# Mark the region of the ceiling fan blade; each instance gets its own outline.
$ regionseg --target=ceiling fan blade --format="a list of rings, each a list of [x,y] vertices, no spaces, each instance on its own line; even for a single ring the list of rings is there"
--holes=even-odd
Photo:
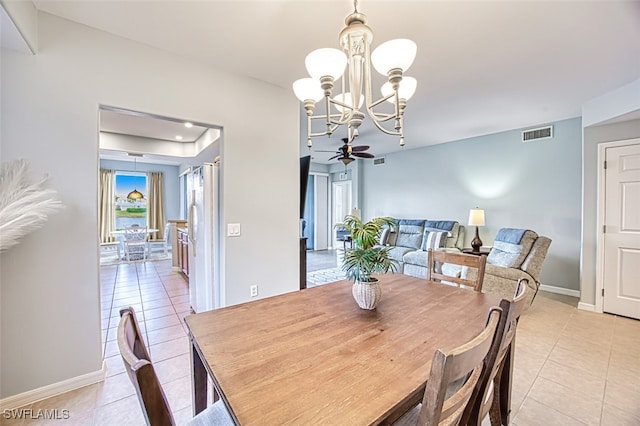
[[[367,145],[362,145],[360,146],[353,146],[352,148],[352,152],[356,152],[365,151],[369,149],[371,147]]]
[[[365,158],[373,158],[376,157],[372,154],[364,152],[355,152],[351,154],[356,157]]]
[[[342,153],[338,153],[340,154],[335,155],[332,157],[327,160],[332,160],[338,158],[342,156]]]
[[[332,150],[333,151],[323,150],[316,150],[312,152],[323,153],[338,153],[338,151]]]

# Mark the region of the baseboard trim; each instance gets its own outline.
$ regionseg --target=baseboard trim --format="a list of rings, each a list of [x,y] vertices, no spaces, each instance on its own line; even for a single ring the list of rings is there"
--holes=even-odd
[[[594,304],[590,304],[582,302],[579,302],[577,308],[581,310],[592,312],[597,312],[596,307]]]
[[[45,386],[5,398],[0,400],[0,411],[15,409],[48,398],[86,386],[100,382],[104,380],[106,373],[106,364],[103,360],[102,369]]]
[[[560,287],[553,286],[541,284],[539,288],[540,290],[548,292],[553,293],[570,296],[579,298],[581,294],[579,290],[573,290]]]

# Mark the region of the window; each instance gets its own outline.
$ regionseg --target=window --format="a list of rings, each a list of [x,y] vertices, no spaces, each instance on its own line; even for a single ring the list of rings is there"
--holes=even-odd
[[[115,185],[115,222],[116,230],[121,230],[132,225],[147,226],[147,198],[148,194],[146,174],[133,172],[116,172]]]

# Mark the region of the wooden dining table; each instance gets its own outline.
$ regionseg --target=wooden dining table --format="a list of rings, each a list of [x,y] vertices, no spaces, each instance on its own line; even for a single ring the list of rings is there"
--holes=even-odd
[[[366,425],[390,423],[421,401],[435,349],[451,349],[470,340],[484,329],[489,308],[499,304],[499,297],[400,274],[387,274],[379,277],[384,292],[378,307],[371,311],[359,309],[351,294],[352,283],[346,280],[189,316],[186,320],[191,340],[193,407],[196,414],[207,407],[207,375],[237,425]]]

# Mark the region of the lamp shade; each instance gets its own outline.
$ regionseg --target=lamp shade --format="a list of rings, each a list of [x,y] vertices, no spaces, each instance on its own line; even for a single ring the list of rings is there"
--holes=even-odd
[[[352,100],[350,91],[345,93],[336,95],[334,98],[336,101],[352,106]],[[333,104],[336,109],[340,112],[342,113],[345,108],[339,105],[335,104]],[[361,95],[358,107],[359,110],[362,107],[363,103],[363,98]]]
[[[308,100],[312,100],[316,102],[320,100],[323,96],[323,92],[320,86],[319,82],[311,78],[304,78],[295,81],[292,86],[295,94],[298,99],[302,102]]]
[[[347,58],[344,52],[337,49],[329,48],[322,48],[313,51],[306,56],[305,63],[307,71],[312,78],[319,81],[321,77],[330,76],[335,80],[339,79],[344,73],[347,63]]]
[[[485,210],[476,208],[477,209],[471,209],[469,215],[468,225],[471,226],[484,226],[485,224],[485,216],[484,211]]]
[[[417,87],[417,80],[412,77],[403,77],[402,81],[400,82],[398,90],[398,94],[399,98],[407,100],[411,98],[415,92]],[[385,97],[393,93],[393,88],[390,82],[386,82],[381,88],[381,94]],[[395,99],[392,97],[388,99],[387,98],[387,102],[394,103]]]
[[[128,199],[132,200],[136,200],[143,199],[144,197],[144,195],[135,189],[134,190],[130,192],[127,196]]]
[[[389,70],[399,68],[404,72],[411,66],[415,58],[417,50],[417,45],[413,41],[406,39],[395,39],[383,43],[374,50],[371,55],[371,61],[377,72],[386,76]]]

